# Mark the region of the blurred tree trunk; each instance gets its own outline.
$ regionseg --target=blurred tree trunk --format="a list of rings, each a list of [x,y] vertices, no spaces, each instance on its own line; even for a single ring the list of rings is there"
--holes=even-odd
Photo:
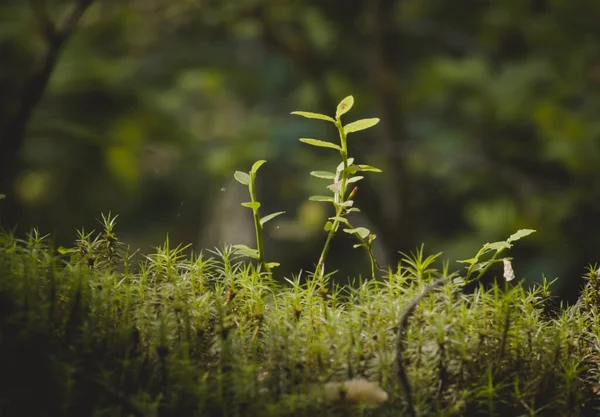
[[[374,112],[381,117],[380,128],[381,133],[377,138],[377,154],[385,156],[383,168],[385,174],[382,178],[383,187],[377,191],[371,185],[364,190],[368,198],[375,197],[378,205],[365,204],[361,206],[370,219],[377,224],[381,238],[389,260],[393,263],[398,257],[398,251],[406,251],[414,246],[414,220],[410,211],[409,189],[410,183],[404,164],[403,157],[393,150],[399,148],[398,143],[407,140],[407,133],[400,103],[401,87],[396,76],[397,70],[390,61],[393,57],[397,57],[402,52],[400,47],[401,41],[394,33],[393,11],[396,0],[372,0],[365,2],[364,12],[366,16],[370,41],[368,50],[367,65],[371,84],[378,107]]]
[[[4,128],[0,133],[0,190],[8,194],[10,206],[4,207],[3,220],[6,224],[13,224],[18,221],[20,209],[14,197],[14,182],[19,169],[19,154],[24,142],[27,126],[36,107],[39,103],[47,87],[63,47],[71,36],[80,20],[94,0],[78,0],[66,14],[64,20],[57,26],[52,20],[44,0],[30,0],[31,8],[36,20],[40,32],[46,42],[46,49],[40,58],[35,68],[25,81],[17,109],[14,114],[10,116]]]

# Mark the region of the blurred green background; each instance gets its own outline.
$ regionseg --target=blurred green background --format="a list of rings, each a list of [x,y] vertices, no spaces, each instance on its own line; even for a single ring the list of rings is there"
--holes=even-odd
[[[532,280],[558,277],[563,297],[573,298],[585,266],[598,260],[600,203],[600,2],[591,0],[506,0],[502,1],[380,0],[3,0],[0,6],[0,193],[8,195],[0,204],[0,222],[26,231],[31,225],[55,234],[58,245],[73,242],[76,227],[97,228],[101,211],[120,215],[117,231],[124,240],[143,250],[162,243],[168,233],[172,242],[192,243],[195,250],[231,243],[254,244],[251,211],[238,205],[247,199],[247,190],[233,180],[234,170],[247,170],[256,159],[268,160],[259,173],[262,214],[286,209],[287,213],[266,225],[268,259],[280,261],[279,276],[312,269],[324,241],[323,223],[332,210],[328,205],[306,201],[310,194],[324,194],[326,184],[307,173],[337,166],[337,154],[300,144],[299,136],[335,140],[335,130],[329,124],[290,116],[290,110],[305,110],[333,114],[337,101],[352,93],[357,103],[345,120],[380,116],[378,127],[350,136],[350,155],[384,170],[360,182],[356,202],[363,212],[356,222],[376,232],[381,265],[394,264],[400,255],[425,242],[426,253],[442,250],[448,259],[469,259],[484,242],[504,239],[519,228],[537,228],[538,233],[518,244],[514,264],[517,275]],[[326,269],[339,269],[339,279],[368,273],[367,255],[352,249],[352,237],[338,236]]]

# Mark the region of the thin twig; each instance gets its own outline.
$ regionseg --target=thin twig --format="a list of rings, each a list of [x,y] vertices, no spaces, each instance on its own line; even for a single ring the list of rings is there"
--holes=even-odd
[[[412,394],[405,368],[403,364],[403,359],[402,354],[404,337],[406,329],[408,325],[408,320],[410,316],[421,301],[429,292],[449,281],[449,277],[442,277],[433,282],[426,287],[421,294],[416,297],[409,303],[401,317],[398,327],[395,364],[396,366],[398,376],[405,390],[410,416],[415,417],[416,413],[412,399]]]

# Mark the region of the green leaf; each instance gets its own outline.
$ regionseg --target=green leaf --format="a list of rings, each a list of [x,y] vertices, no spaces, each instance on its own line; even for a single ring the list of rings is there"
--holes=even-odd
[[[337,105],[336,114],[336,118],[338,118],[350,110],[353,106],[354,102],[354,98],[350,95],[345,98]]]
[[[348,178],[347,183],[349,184],[357,182],[365,178],[362,176],[354,176],[356,177],[352,177]]]
[[[233,247],[236,251],[238,254],[252,258],[257,259],[259,258],[259,254],[258,250],[247,247],[249,246],[238,244],[240,245],[234,245]]]
[[[349,226],[349,222],[346,218],[338,216],[332,216],[334,217],[330,217],[329,220],[336,221],[343,223]]]
[[[347,213],[356,212],[360,212],[360,209],[356,208],[357,207],[353,207],[346,210]]]
[[[314,119],[318,119],[330,122],[335,123],[335,120],[329,116],[323,114],[310,112],[300,111],[294,111],[290,113],[293,115],[298,115],[307,118]]]
[[[0,194],[0,200],[2,200],[6,198],[6,194]]]
[[[361,243],[357,244],[355,244],[354,243],[353,248],[356,249],[363,246],[363,244]]]
[[[282,211],[278,212],[272,213],[260,219],[260,224],[263,225],[274,218],[280,215],[285,213],[285,211]]]
[[[471,258],[469,259],[461,260],[457,260],[458,263],[462,263],[472,265],[476,263],[478,259],[479,258]]]
[[[309,174],[311,175],[318,178],[334,180],[335,178],[335,174],[330,172],[324,171],[313,171]]]
[[[348,229],[343,229],[343,231],[349,234],[358,234],[361,238],[365,238],[370,234],[370,230],[366,228],[362,227],[356,227],[358,228]]]
[[[77,249],[71,248],[66,248],[62,246],[59,246],[57,250],[59,254],[63,254],[61,255],[72,253],[76,253],[77,251]]]
[[[234,174],[234,178],[240,183],[247,186],[250,184],[251,179],[249,175],[247,173],[239,171],[236,171]]]
[[[334,201],[333,197],[323,196],[311,196],[310,198],[309,196],[309,201],[330,202],[332,202]]]
[[[300,141],[307,144],[318,147],[331,148],[340,151],[343,149],[338,145],[333,143],[315,139],[305,138],[301,138]]]
[[[498,251],[506,249],[510,249],[512,245],[510,243],[503,241],[497,241],[499,242],[487,243],[483,247],[490,250]]]
[[[254,211],[259,209],[261,205],[260,202],[245,202],[240,204],[242,205],[242,206],[250,208]]]
[[[335,205],[339,205],[340,207],[344,207],[348,208],[353,206],[354,202],[353,200],[348,200],[341,203]]]
[[[380,169],[369,165],[357,165],[358,170],[361,171],[379,172],[383,172]]]
[[[332,227],[333,227],[333,223],[329,221],[324,225],[324,230],[327,232],[331,231]]]
[[[370,118],[366,119],[362,119],[348,124],[343,128],[345,134],[347,134],[367,129],[376,125],[381,120],[378,118]]]
[[[337,166],[336,171],[336,172],[340,172],[343,171],[344,167],[344,165],[343,161]],[[347,167],[352,166],[352,165],[354,161],[354,157],[353,159],[352,157],[347,159]]]
[[[520,229],[515,233],[510,236],[507,240],[508,243],[510,243],[518,240],[524,237],[536,232],[536,230],[532,229]]]
[[[276,262],[268,262],[270,263],[266,263],[267,267],[272,269],[273,268],[280,266],[280,263]]]
[[[266,163],[266,160],[257,160],[253,165],[250,172],[253,174],[255,174],[261,166],[265,163]]]

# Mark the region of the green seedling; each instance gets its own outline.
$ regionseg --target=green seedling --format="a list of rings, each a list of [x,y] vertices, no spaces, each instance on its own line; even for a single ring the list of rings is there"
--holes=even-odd
[[[500,258],[499,256],[504,250],[512,248],[512,243],[535,232],[533,229],[522,229],[514,233],[505,241],[501,241],[490,243],[486,243],[473,258],[457,261],[468,265],[466,275],[463,282],[463,285],[467,285],[472,282],[477,281],[486,273],[490,266],[496,263],[503,262],[505,259],[510,261],[510,258]],[[481,258],[492,253],[490,258],[481,262]]]
[[[240,205],[252,209],[256,236],[256,241],[257,249],[253,249],[245,245],[235,245],[234,247],[239,254],[252,258],[257,259],[260,265],[264,266],[266,271],[270,272],[271,268],[278,266],[278,262],[266,262],[265,257],[264,245],[262,235],[263,227],[267,222],[280,215],[285,213],[285,211],[275,212],[261,218],[259,211],[261,205],[257,198],[256,189],[256,176],[258,169],[267,161],[263,160],[259,160],[254,163],[249,173],[238,171],[235,172],[234,177],[239,183],[248,187],[251,201],[242,203]]]
[[[379,122],[378,118],[363,119],[346,124],[342,123],[341,117],[353,107],[354,101],[353,96],[348,96],[337,105],[335,118],[323,114],[301,111],[295,111],[291,113],[307,118],[322,120],[332,123],[337,128],[339,139],[339,144],[311,138],[301,138],[300,141],[312,146],[332,149],[339,152],[341,161],[334,172],[324,171],[314,171],[310,174],[315,177],[332,181],[327,187],[334,196],[313,196],[308,199],[312,201],[321,201],[333,204],[335,214],[326,223],[324,228],[328,235],[315,269],[314,277],[321,280],[325,279],[325,261],[333,238],[341,225],[345,225],[344,232],[355,236],[360,242],[353,247],[363,247],[368,253],[371,264],[371,277],[375,278],[377,265],[372,250],[372,243],[376,237],[369,229],[362,227],[353,227],[347,218],[348,214],[361,211],[354,206],[353,198],[358,188],[352,185],[365,178],[356,174],[361,171],[381,172],[380,169],[367,165],[354,164],[354,158],[349,157],[347,140],[348,134],[368,129],[374,126]]]

